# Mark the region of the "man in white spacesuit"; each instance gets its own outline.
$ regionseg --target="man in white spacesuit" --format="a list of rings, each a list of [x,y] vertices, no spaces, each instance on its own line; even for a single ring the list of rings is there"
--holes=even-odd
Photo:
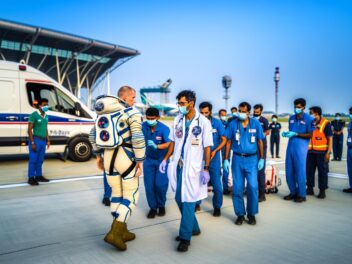
[[[142,164],[145,157],[145,145],[144,136],[142,130],[142,117],[139,111],[132,107],[135,103],[136,91],[128,86],[122,86],[118,92],[118,97],[110,96],[102,96],[98,98],[95,105],[95,109],[98,115],[95,127],[91,133],[91,142],[94,148],[98,150],[97,161],[98,168],[105,171],[108,183],[112,189],[111,202],[111,213],[114,217],[111,229],[103,240],[121,250],[127,250],[126,242],[135,239],[135,235],[127,230],[127,222],[138,200],[139,196],[138,188],[139,186],[139,177],[142,173]]]

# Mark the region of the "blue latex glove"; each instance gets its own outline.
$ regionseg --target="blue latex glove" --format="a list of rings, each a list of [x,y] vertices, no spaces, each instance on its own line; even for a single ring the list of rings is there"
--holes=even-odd
[[[290,138],[293,137],[297,136],[298,134],[296,132],[290,131],[288,133],[287,131],[286,137]]]
[[[159,167],[159,171],[164,174],[166,171],[167,162],[164,160],[160,163]]]
[[[258,166],[258,170],[262,170],[264,167],[264,159],[259,159]]]
[[[223,169],[227,172],[229,172],[229,168],[230,164],[228,160],[224,160],[223,165]]]
[[[148,146],[153,148],[156,149],[157,149],[157,144],[155,144],[153,140],[148,140],[147,143]]]
[[[287,135],[288,131],[283,131],[285,132],[282,132],[281,136],[282,134],[282,137],[287,137]]]
[[[207,171],[202,171],[201,174],[201,181],[203,185],[207,184],[209,182],[210,178],[209,172]]]

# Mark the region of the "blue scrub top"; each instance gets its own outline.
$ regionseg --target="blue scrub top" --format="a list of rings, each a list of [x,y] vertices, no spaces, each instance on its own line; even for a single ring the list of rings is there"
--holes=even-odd
[[[280,135],[281,124],[280,123],[276,123],[272,122],[269,126],[269,127],[271,131],[271,135]]]
[[[253,118],[250,118],[249,122],[246,128],[243,128],[241,119],[236,119],[231,122],[226,130],[226,135],[227,139],[232,141],[232,148],[233,152],[241,154],[253,154],[257,153],[258,149],[258,140],[264,140],[265,136],[264,135],[263,130],[258,120]],[[239,141],[236,140],[236,134],[239,130],[240,137],[239,135]],[[251,138],[253,136],[255,140],[252,143]]]
[[[289,119],[289,131],[292,131],[301,134],[312,133],[315,129],[316,128],[314,118],[309,115],[305,113],[303,113],[303,115],[298,119],[296,114],[291,116]],[[308,147],[310,139],[308,138],[295,137],[291,137],[289,140],[288,147],[293,144],[302,144],[302,147],[307,148],[308,151]]]
[[[145,120],[142,125],[142,129],[145,139],[147,147],[146,148],[146,157],[149,158],[159,160],[163,159],[167,152],[167,149],[155,149],[147,145],[147,141],[152,139],[154,143],[158,144],[162,144],[168,142],[170,142],[169,136],[170,130],[166,125],[158,121],[154,131],[152,134],[151,128]]]
[[[212,129],[213,141],[213,146],[211,147],[211,151],[212,151],[217,148],[220,144],[221,142],[221,137],[224,136],[225,136],[225,129],[223,124],[219,119],[213,118],[211,120]]]
[[[348,126],[348,131],[347,144],[348,148],[352,148],[352,122],[351,120]]]
[[[343,130],[343,129],[345,125],[345,121],[341,120],[333,120],[331,123],[333,130],[339,132],[342,130]]]

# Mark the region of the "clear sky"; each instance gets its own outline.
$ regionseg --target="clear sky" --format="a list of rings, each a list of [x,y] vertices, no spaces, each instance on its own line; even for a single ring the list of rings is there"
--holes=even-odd
[[[123,84],[128,84],[136,88],[155,85],[163,82],[168,78],[173,78],[171,103],[179,90],[189,88],[197,92],[198,102],[209,99],[214,105],[215,110],[224,107],[223,92],[221,81],[222,76],[226,74],[232,76],[233,84],[230,93],[230,106],[236,105],[243,100],[253,103],[263,103],[266,110],[274,110],[274,85],[273,78],[275,66],[280,66],[281,76],[279,98],[279,112],[292,112],[292,100],[298,97],[307,98],[308,106],[320,105],[325,112],[347,111],[352,104],[352,1],[348,0],[228,0],[183,0],[155,1],[117,0],[53,1],[45,0],[19,1],[1,0],[0,17],[11,20],[49,28],[93,38],[137,49],[142,53],[114,72],[112,78],[113,92]]]

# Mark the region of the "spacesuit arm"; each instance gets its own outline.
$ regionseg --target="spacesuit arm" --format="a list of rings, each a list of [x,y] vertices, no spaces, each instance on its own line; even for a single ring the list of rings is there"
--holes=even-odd
[[[131,134],[132,140],[131,138],[132,147],[134,152],[135,158],[136,161],[139,162],[143,161],[145,158],[146,147],[144,135],[142,131],[142,118],[140,114],[138,113],[133,113],[135,114],[131,114],[127,120],[128,124],[130,128]]]
[[[96,139],[96,130],[95,125],[91,130],[89,136],[89,141],[92,146],[94,152],[98,153],[96,154],[101,154],[103,153],[103,149],[100,149],[96,144],[95,137]]]

